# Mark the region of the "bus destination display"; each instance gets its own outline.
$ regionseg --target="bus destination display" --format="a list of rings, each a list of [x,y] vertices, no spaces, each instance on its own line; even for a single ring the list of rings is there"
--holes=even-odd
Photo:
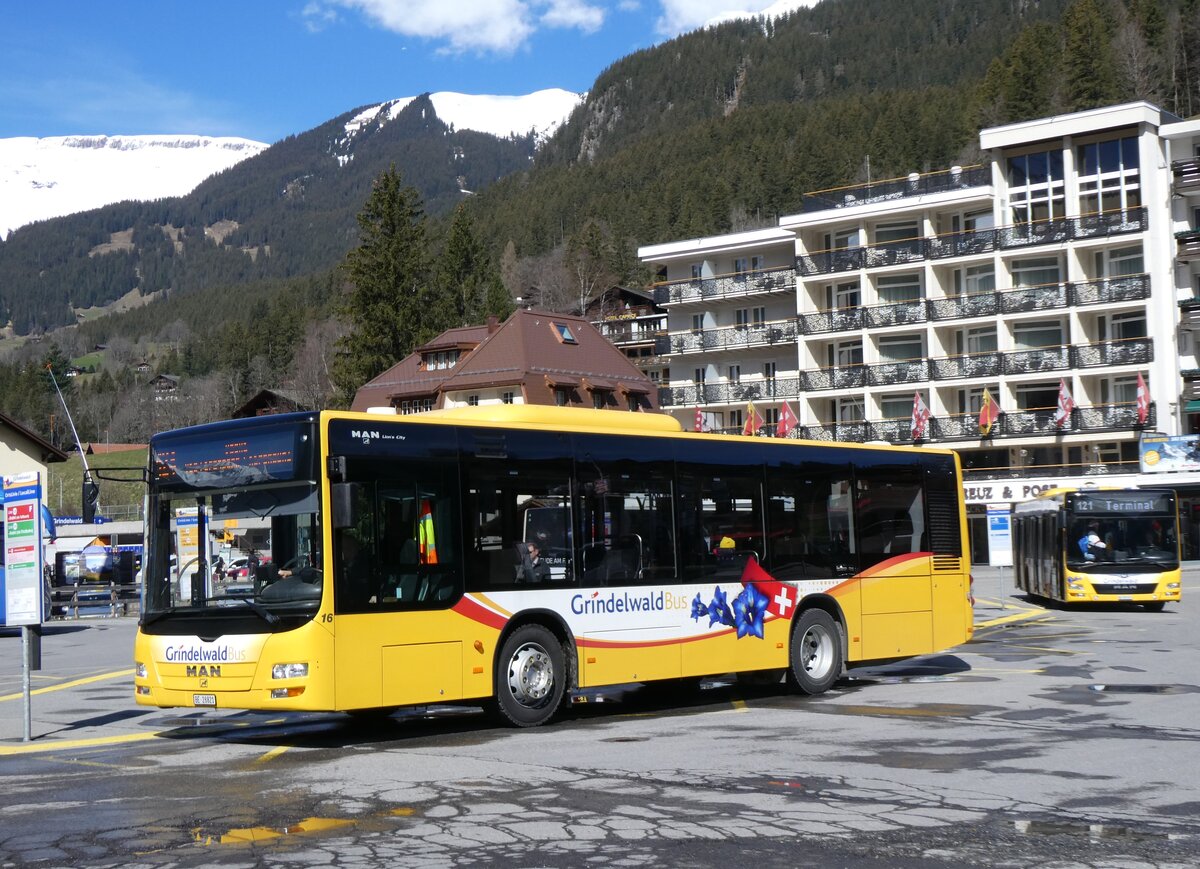
[[[296,452],[297,428],[289,427],[273,430],[233,433],[223,438],[178,437],[156,441],[153,445],[152,472],[155,479],[165,485],[179,484],[194,488],[219,488],[296,479],[298,465]]]
[[[1171,513],[1173,508],[1170,496],[1162,493],[1098,493],[1076,496],[1071,503],[1076,514],[1132,515],[1151,513]]]

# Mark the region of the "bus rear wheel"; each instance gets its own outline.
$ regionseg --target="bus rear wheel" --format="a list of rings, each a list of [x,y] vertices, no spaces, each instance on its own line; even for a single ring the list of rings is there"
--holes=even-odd
[[[822,609],[807,609],[801,614],[793,630],[790,648],[789,678],[802,693],[813,695],[823,693],[833,685],[841,674],[843,659],[840,634],[833,618]]]
[[[502,646],[497,666],[496,683],[496,708],[503,721],[518,727],[532,727],[546,723],[552,718],[562,701],[565,688],[564,651],[554,634],[541,625],[531,624],[520,627],[512,633]]]

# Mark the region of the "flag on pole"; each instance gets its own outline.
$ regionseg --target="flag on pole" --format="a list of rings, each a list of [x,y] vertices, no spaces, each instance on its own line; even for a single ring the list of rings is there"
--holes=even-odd
[[[1139,372],[1137,376],[1136,404],[1137,420],[1139,425],[1143,425],[1148,421],[1150,406],[1150,400],[1148,388],[1142,374]]]
[[[984,437],[990,436],[993,425],[1001,414],[1001,408],[991,394],[989,389],[985,387],[983,394],[978,420],[979,433]]]
[[[757,412],[752,401],[749,401],[747,407],[747,415],[742,434],[748,436],[753,436],[757,434],[762,425],[762,421]]]
[[[780,409],[779,418],[776,427],[776,438],[786,438],[791,431],[797,426],[798,420],[791,408],[789,403],[785,401]]]
[[[696,432],[702,432],[704,429],[704,423],[703,414],[698,405],[695,409],[694,430]]]
[[[914,441],[921,440],[925,435],[927,425],[931,415],[928,407],[919,391],[916,391],[914,397],[911,424],[911,434]]]
[[[1057,407],[1054,419],[1055,425],[1060,429],[1064,428],[1069,422],[1072,412],[1076,406],[1071,393],[1069,389],[1065,383],[1065,379],[1060,379],[1060,384]]]

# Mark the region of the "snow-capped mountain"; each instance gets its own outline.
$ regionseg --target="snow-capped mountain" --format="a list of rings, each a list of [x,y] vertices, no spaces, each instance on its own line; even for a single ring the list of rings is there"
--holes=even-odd
[[[0,240],[27,223],[82,211],[125,200],[148,200],[188,194],[204,179],[266,149],[269,145],[245,139],[196,136],[99,136],[0,139]],[[443,92],[429,95],[439,120],[454,128],[478,131],[501,137],[534,133],[539,141],[552,134],[584,97],[561,89],[548,89],[521,96],[477,95]],[[334,145],[335,155],[343,165],[352,158],[353,141],[357,133],[372,123],[381,126],[394,118],[416,98],[408,96],[363,109],[345,125],[345,136]]]
[[[240,138],[219,138],[195,135],[133,136],[98,136],[26,137],[0,139],[0,239],[6,238],[11,231],[27,223],[82,211],[125,200],[149,200],[187,194],[206,178],[266,149],[267,144]]]

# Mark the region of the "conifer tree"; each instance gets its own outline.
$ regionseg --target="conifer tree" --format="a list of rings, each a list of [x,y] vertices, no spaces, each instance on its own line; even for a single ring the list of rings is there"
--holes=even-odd
[[[442,254],[437,267],[439,307],[449,309],[438,313],[445,318],[445,328],[483,323],[487,316],[507,317],[512,309],[511,301],[503,290],[496,268],[477,238],[472,218],[465,205],[461,203],[454,212]]]
[[[1121,96],[1117,81],[1112,46],[1113,23],[1097,0],[1076,0],[1063,15],[1064,40],[1063,53],[1066,111],[1078,111],[1118,102]]]
[[[370,195],[358,217],[361,243],[344,258],[343,271],[351,286],[340,311],[351,332],[339,341],[333,375],[335,384],[346,396],[410,353],[419,343],[440,332],[442,328],[428,323],[430,271],[426,247],[425,218],[418,191],[403,185],[400,172],[393,165],[376,179]]]

